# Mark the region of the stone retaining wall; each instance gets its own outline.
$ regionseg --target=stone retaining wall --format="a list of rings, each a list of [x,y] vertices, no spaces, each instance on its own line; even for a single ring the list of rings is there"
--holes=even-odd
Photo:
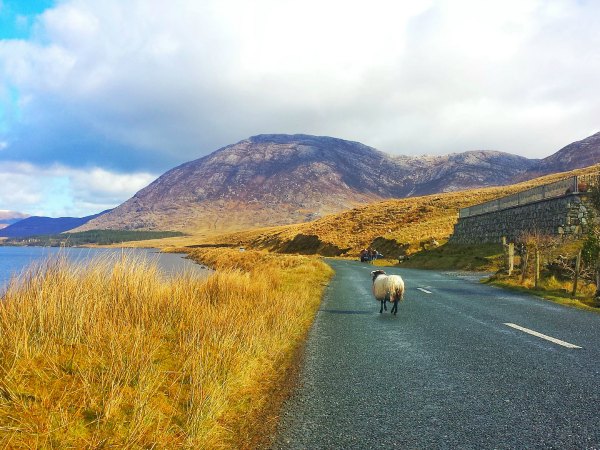
[[[592,220],[591,213],[592,209],[584,194],[570,194],[565,196],[541,201],[494,212],[469,217],[459,218],[449,242],[462,244],[497,243],[502,242],[502,237],[506,236],[509,241],[518,241],[521,236],[526,233],[536,231],[546,235],[580,235],[586,232],[588,222]]]

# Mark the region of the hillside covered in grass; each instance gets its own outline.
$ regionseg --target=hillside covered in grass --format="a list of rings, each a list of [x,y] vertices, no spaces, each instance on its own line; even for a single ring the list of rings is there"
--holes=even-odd
[[[391,258],[396,258],[400,255],[414,253],[422,249],[422,245],[433,238],[442,244],[448,239],[457,220],[459,209],[518,192],[570,176],[597,172],[600,166],[596,165],[588,168],[559,174],[550,175],[514,185],[471,190],[377,202],[362,206],[337,214],[333,214],[309,223],[261,229],[221,235],[213,238],[212,242],[219,244],[224,243],[285,253],[318,254],[329,256],[356,256],[362,248],[373,247]]]

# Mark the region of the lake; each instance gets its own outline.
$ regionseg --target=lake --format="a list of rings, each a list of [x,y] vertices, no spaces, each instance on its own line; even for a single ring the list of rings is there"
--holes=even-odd
[[[43,247],[0,247],[0,293],[7,284],[12,275],[17,275],[32,263],[41,261],[58,254],[65,255],[69,260],[80,263],[84,263],[96,257],[111,255],[116,258],[123,253],[134,256],[141,255],[157,263],[162,272],[166,275],[172,275],[185,271],[192,271],[200,276],[206,276],[210,271],[190,260],[184,258],[185,254],[159,253],[157,249],[133,249],[101,248],[65,248]]]

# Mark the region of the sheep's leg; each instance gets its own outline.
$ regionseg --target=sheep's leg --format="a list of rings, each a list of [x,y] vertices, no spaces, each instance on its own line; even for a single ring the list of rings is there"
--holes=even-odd
[[[383,311],[384,300],[383,299],[379,302],[381,302],[380,313],[379,311],[380,315]]]
[[[391,312],[395,315],[397,314],[398,306],[398,299],[395,299],[393,303],[393,306]]]

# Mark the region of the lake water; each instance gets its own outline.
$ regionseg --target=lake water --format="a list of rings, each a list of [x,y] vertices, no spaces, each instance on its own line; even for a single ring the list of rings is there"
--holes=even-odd
[[[11,277],[20,273],[32,263],[42,261],[59,253],[66,256],[69,260],[79,263],[84,263],[96,257],[113,256],[117,258],[124,252],[128,255],[136,256],[140,255],[145,257],[152,262],[156,261],[163,274],[170,275],[185,271],[191,271],[205,277],[210,271],[186,258],[181,254],[159,253],[157,249],[127,249],[123,250],[110,248],[64,248],[42,247],[0,247],[0,293],[6,285]]]

